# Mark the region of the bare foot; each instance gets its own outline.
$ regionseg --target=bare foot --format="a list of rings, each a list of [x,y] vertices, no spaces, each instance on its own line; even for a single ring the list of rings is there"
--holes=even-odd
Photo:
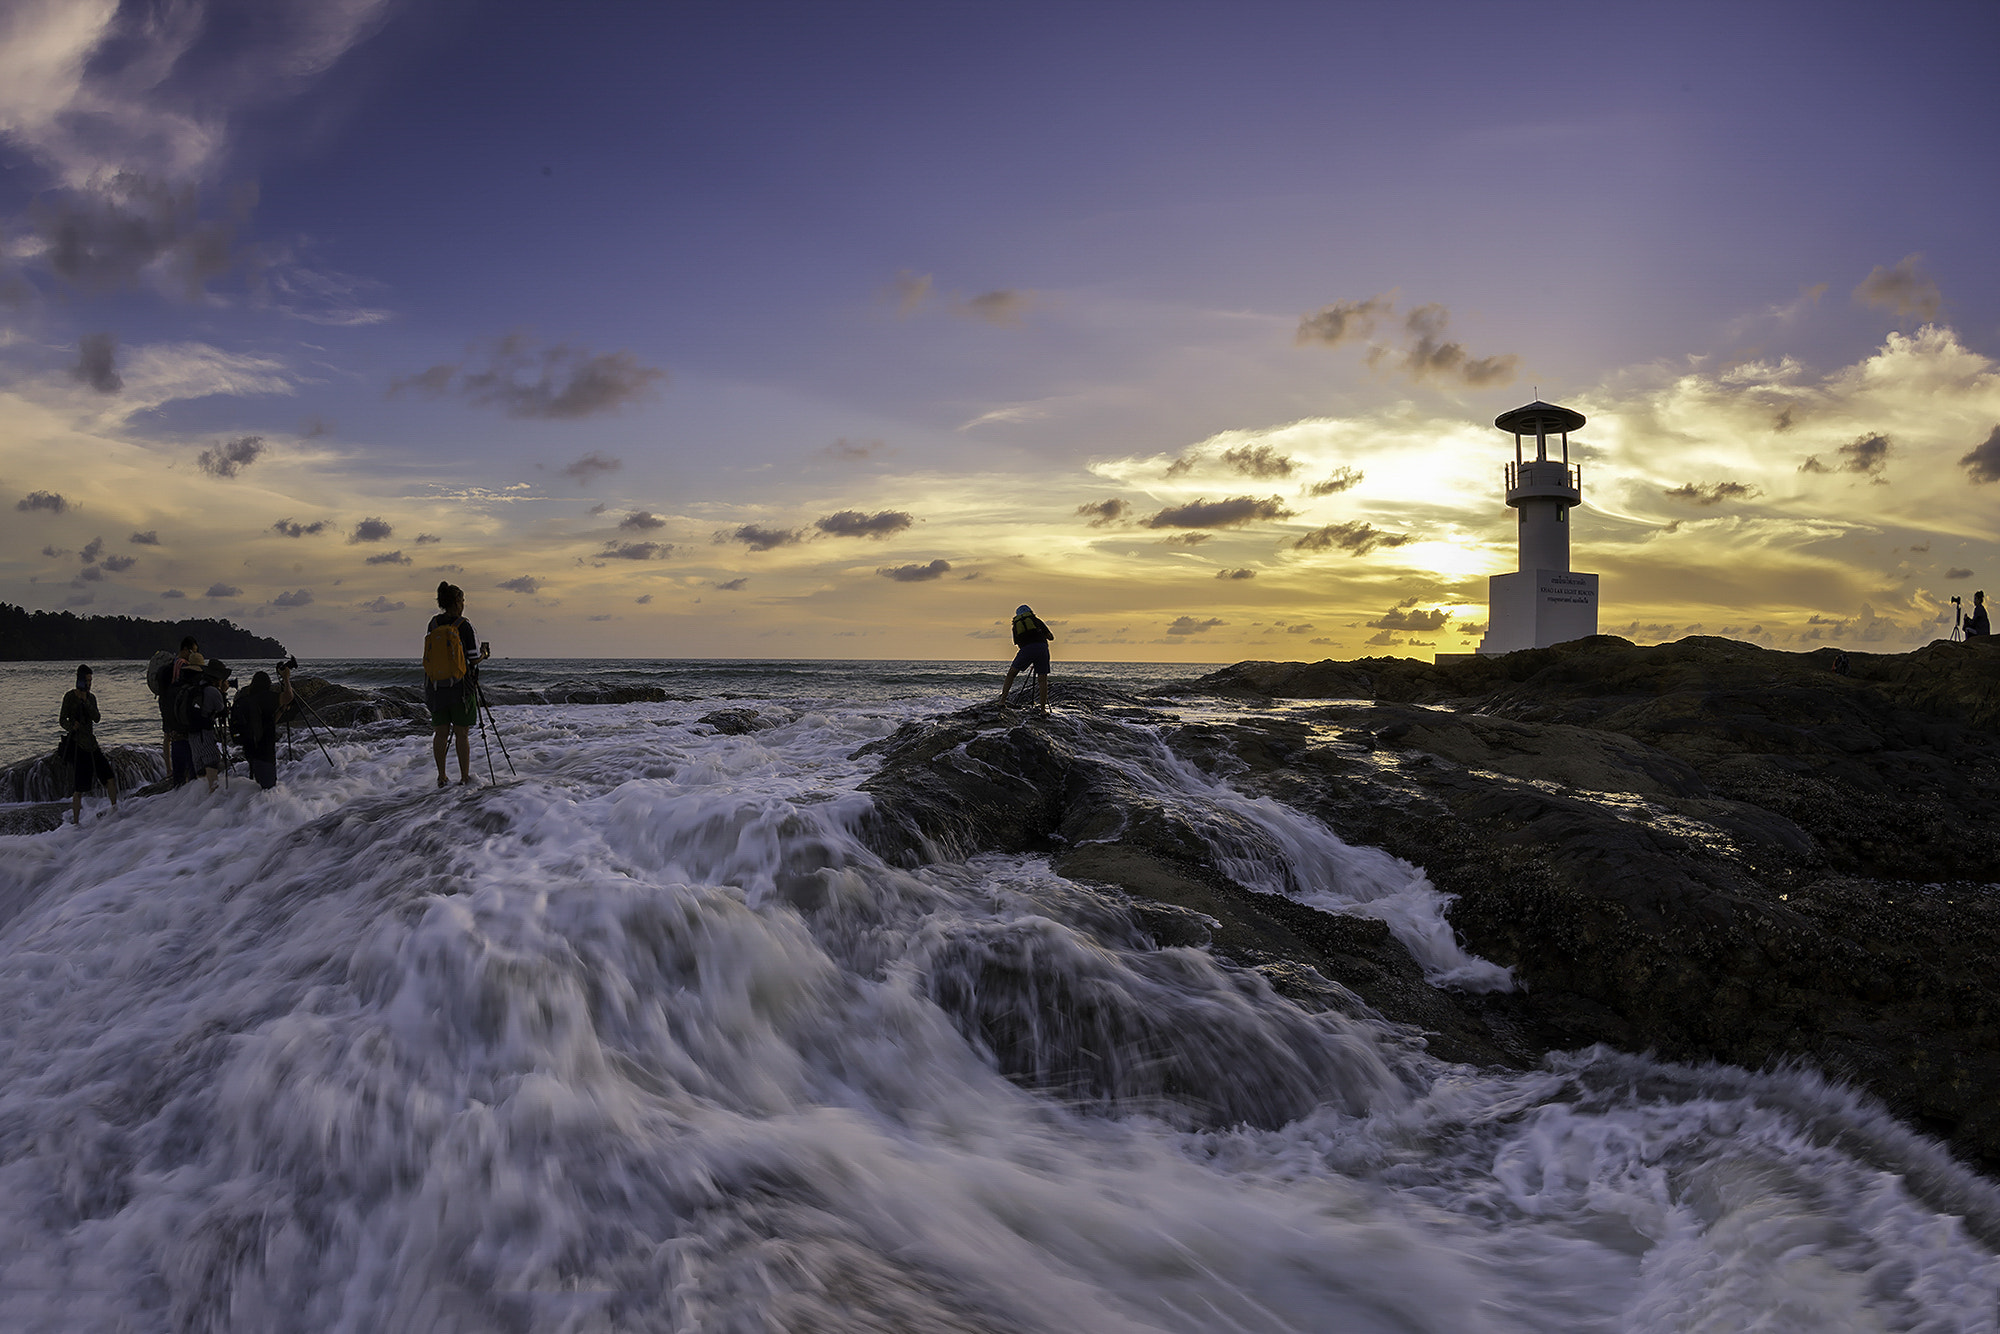
[[[442,789],[448,786],[448,778],[444,773],[439,773],[437,780],[437,788]]]

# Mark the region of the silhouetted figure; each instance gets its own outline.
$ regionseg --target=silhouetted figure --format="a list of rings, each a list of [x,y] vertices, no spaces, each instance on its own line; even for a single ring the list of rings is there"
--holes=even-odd
[[[278,668],[282,682],[282,690],[274,690],[269,675],[262,671],[255,673],[249,686],[240,691],[230,713],[231,729],[244,755],[247,768],[262,789],[269,790],[275,786],[277,779],[278,714],[293,700],[289,666],[281,664]]]
[[[1037,678],[1039,690],[1038,707],[1041,712],[1047,712],[1050,663],[1049,643],[1053,640],[1053,633],[1026,603],[1017,608],[1012,624],[1012,638],[1018,649],[1004,682],[1000,698],[1001,707],[1006,707],[1016,676],[1025,668],[1032,668]]]
[[[445,581],[438,585],[437,602],[442,611],[428,623],[423,655],[426,684],[426,700],[434,730],[433,747],[438,787],[447,786],[446,758],[448,737],[454,734],[461,783],[470,785],[470,729],[478,720],[479,699],[476,670],[480,655],[476,633],[464,617],[465,597],[463,590]]]
[[[1990,623],[1988,613],[1984,603],[1984,591],[1975,591],[1973,608],[1966,618],[1964,632],[1967,638],[1990,635]]]
[[[184,636],[177,655],[163,664],[149,676],[149,687],[158,698],[163,728],[163,757],[170,774],[174,772],[176,741],[185,741],[185,735],[177,725],[174,715],[175,696],[186,680],[184,673],[199,670],[205,662],[194,636]]]
[[[94,735],[94,726],[100,719],[99,706],[92,692],[93,671],[86,664],[77,668],[75,688],[64,696],[59,713],[59,726],[65,736],[58,755],[66,753],[72,769],[72,822],[79,826],[82,798],[98,782],[105,784],[113,811],[117,809],[118,797],[115,773]]]

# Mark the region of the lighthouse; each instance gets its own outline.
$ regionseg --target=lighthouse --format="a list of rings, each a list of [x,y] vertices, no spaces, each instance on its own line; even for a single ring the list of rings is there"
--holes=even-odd
[[[1476,653],[1490,655],[1547,646],[1597,633],[1598,575],[1570,570],[1570,511],[1581,503],[1581,468],[1569,463],[1569,433],[1582,428],[1587,418],[1574,410],[1538,400],[1497,416],[1494,426],[1514,435],[1515,459],[1505,470],[1505,503],[1517,512],[1518,571],[1489,578],[1489,623]],[[1533,440],[1533,458],[1525,457],[1525,441]],[[1560,458],[1550,458],[1551,445],[1560,449]]]

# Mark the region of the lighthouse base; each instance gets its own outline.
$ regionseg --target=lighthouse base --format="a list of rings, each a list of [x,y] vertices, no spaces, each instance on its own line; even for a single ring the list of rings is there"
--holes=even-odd
[[[1598,574],[1540,569],[1493,576],[1489,580],[1489,624],[1476,652],[1481,655],[1501,654],[1529,648],[1544,647],[1597,634]]]

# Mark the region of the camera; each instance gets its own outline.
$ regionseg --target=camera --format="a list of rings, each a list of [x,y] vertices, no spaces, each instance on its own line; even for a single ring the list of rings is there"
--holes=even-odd
[[[274,666],[274,670],[280,673],[297,669],[298,663],[295,654],[278,662]]]
[[[480,656],[483,658],[488,658],[492,656],[490,641],[483,641],[480,645]]]
[[[1954,596],[1949,600],[1955,605],[1962,605],[1960,596]]]

